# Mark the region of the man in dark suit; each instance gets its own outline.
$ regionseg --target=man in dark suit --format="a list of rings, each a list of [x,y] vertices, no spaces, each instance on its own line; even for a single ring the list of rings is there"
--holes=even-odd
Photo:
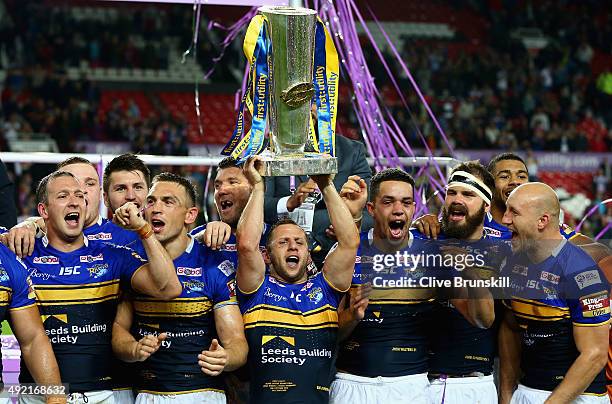
[[[310,191],[315,189],[314,183],[308,181],[308,176],[296,176],[292,181],[290,177],[266,177],[266,187],[264,216],[267,223],[274,223],[285,214],[299,208]],[[366,151],[363,143],[349,139],[337,134],[335,145],[335,154],[338,159],[338,172],[333,181],[338,192],[351,175],[356,175],[364,179],[369,188],[371,176],[371,170],[366,159]],[[330,221],[325,204],[322,199],[315,205],[311,236],[311,255],[317,267],[321,269],[321,264],[329,250],[336,241],[334,236],[330,237],[328,231]],[[362,231],[371,228],[373,224],[372,219],[364,208],[361,226]]]

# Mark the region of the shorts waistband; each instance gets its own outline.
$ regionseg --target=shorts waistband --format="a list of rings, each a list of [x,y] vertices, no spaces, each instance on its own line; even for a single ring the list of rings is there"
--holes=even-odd
[[[456,378],[446,378],[440,377],[431,379],[431,384],[468,384],[489,383],[493,383],[494,380],[493,375],[488,375],[484,376],[472,376]]]
[[[537,389],[525,386],[526,385],[519,384],[517,388],[517,389],[539,394],[544,395],[548,395],[552,394],[552,391],[540,390],[542,389]],[[599,397],[606,396],[608,392],[603,392],[605,393],[583,393],[579,396],[594,397]]]
[[[362,384],[372,384],[391,383],[395,383],[409,381],[415,381],[422,380],[426,382],[428,381],[426,373],[402,376],[392,377],[384,377],[380,376],[376,377],[367,377],[359,376],[348,373],[340,372],[336,372],[336,379],[350,382],[354,382]]]

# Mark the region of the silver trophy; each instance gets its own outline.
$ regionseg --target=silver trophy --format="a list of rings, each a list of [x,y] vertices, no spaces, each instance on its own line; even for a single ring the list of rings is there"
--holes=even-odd
[[[311,101],[314,95],[313,74],[315,38],[316,11],[310,9],[274,6],[259,7],[258,12],[267,18],[267,38],[271,43],[271,50],[268,61],[270,69],[269,107],[270,115],[269,125],[270,149],[261,153],[265,166],[265,176],[276,176],[324,174],[337,173],[337,159],[326,155],[310,153],[305,153],[305,146],[309,138],[309,122],[311,111]]]

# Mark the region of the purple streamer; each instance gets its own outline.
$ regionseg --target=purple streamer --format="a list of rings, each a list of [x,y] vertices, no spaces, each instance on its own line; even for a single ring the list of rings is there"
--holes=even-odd
[[[382,27],[374,15],[372,11],[368,8],[377,26],[383,35],[394,55],[406,73],[412,85],[420,99],[440,133],[443,139],[449,148],[450,154],[454,154],[453,149],[430,108],[427,102],[404,62],[386,32]],[[384,59],[371,35],[363,18],[354,2],[350,0],[352,5],[359,20],[367,34],[374,48],[376,49],[380,59],[384,61]],[[419,129],[418,132],[422,139],[429,156],[434,156],[426,140]],[[434,161],[434,166],[438,172],[439,176],[445,180],[445,177],[442,173],[439,166],[435,160],[431,160]],[[408,107],[401,91],[398,91],[405,106]],[[419,127],[415,124],[417,128]]]
[[[364,142],[370,155],[375,161],[375,168],[379,169],[385,166],[402,166],[399,162],[398,150],[401,149],[406,155],[415,157],[414,151],[389,109],[384,104],[383,98],[370,72],[357,33],[356,26],[357,20],[363,27],[365,32],[402,102],[412,118],[414,126],[431,160],[431,166],[434,166],[436,174],[430,173],[426,166],[418,172],[426,174],[433,189],[437,189],[436,195],[440,196],[438,191],[443,190],[446,178],[435,159],[426,139],[420,131],[397,80],[378,47],[353,0],[313,0],[313,4],[327,24],[336,45],[345,76],[352,84],[354,96],[351,101],[362,131]],[[423,103],[427,103],[414,80],[413,84]],[[436,125],[441,129],[429,106],[425,105]],[[422,209],[423,201],[417,197],[417,210]],[[418,192],[425,191],[422,186]],[[399,57],[396,49],[394,54]],[[445,134],[441,134],[446,141]],[[383,164],[385,158],[387,163]]]
[[[579,232],[581,227],[588,217],[595,213],[599,206],[607,204],[612,202],[612,198],[611,198],[600,202],[590,209],[587,214],[583,217],[579,223],[575,228],[575,232]]]
[[[598,241],[608,230],[612,228],[612,222],[609,222],[603,229],[603,230],[598,233],[594,238],[594,241]]]
[[[204,78],[207,79],[212,75],[218,63],[223,57],[228,46],[241,34],[243,29],[247,26],[250,21],[257,13],[257,7],[252,7],[244,16],[227,28],[220,24],[212,21],[208,25],[208,29],[217,28],[227,31],[227,34],[221,43],[221,49],[220,54],[213,58],[213,66],[205,73]]]
[[[419,87],[413,77],[410,71],[399,54],[399,53],[371,10],[368,5],[368,9],[372,17],[388,43],[394,55],[407,75],[413,87],[427,111],[447,146],[451,155],[454,155],[454,150],[447,137],[429,106]],[[353,6],[356,7],[353,2]]]

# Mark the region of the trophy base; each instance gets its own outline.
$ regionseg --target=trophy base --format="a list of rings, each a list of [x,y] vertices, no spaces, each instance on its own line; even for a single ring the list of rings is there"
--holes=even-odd
[[[262,154],[264,166],[264,176],[280,176],[303,175],[301,176],[313,175],[334,174],[338,172],[338,163],[336,157],[323,156],[316,153],[305,153],[294,155],[268,155]]]

